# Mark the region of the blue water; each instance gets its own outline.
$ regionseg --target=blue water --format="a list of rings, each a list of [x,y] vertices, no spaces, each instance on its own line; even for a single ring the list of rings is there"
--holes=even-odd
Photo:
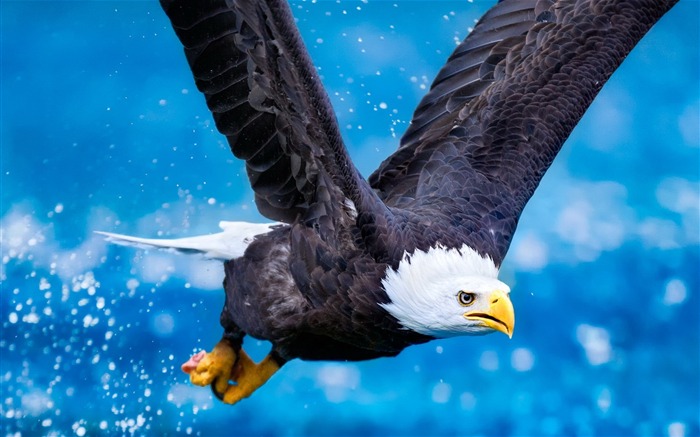
[[[524,214],[500,277],[512,285],[517,324],[512,341],[501,335],[438,341],[406,350],[397,358],[350,364],[291,362],[254,396],[233,407],[215,401],[207,388],[193,387],[178,366],[196,350],[212,348],[222,333],[217,320],[223,302],[221,265],[178,256],[107,246],[94,229],[150,236],[183,236],[216,231],[219,219],[259,221],[243,168],[229,153],[191,79],[181,48],[156,1],[1,1],[1,200],[2,251],[0,309],[0,421],[3,435],[363,435],[600,435],[691,436],[700,434],[700,176],[700,68],[699,2],[684,0],[649,33],[607,85],[571,137]],[[352,155],[365,176],[394,149],[417,102],[456,42],[492,2],[322,2],[293,2],[301,31],[323,76]],[[245,347],[257,358],[263,357],[269,346],[249,340]]]

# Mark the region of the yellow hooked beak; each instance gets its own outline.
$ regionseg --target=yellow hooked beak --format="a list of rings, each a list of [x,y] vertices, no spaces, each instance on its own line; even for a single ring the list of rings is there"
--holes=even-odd
[[[496,290],[489,297],[489,306],[485,312],[468,312],[463,315],[468,319],[479,321],[482,325],[498,331],[502,332],[512,338],[514,326],[514,309],[509,297],[504,291]]]

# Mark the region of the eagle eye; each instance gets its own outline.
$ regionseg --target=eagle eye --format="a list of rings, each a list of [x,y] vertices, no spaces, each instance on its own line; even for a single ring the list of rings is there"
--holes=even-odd
[[[475,294],[463,291],[460,291],[457,296],[459,301],[460,305],[464,306],[468,306],[470,305],[474,302],[475,298]]]

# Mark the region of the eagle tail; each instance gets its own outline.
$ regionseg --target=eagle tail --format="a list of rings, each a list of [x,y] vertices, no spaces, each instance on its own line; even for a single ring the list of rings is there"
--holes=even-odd
[[[218,224],[222,231],[218,233],[198,236],[173,239],[158,239],[144,238],[100,231],[95,232],[99,234],[105,236],[107,241],[119,245],[135,247],[143,249],[150,249],[155,248],[175,253],[200,255],[208,259],[217,259],[225,261],[242,256],[245,250],[255,237],[269,232],[283,224],[275,223],[262,224],[243,222],[233,222],[223,221]]]

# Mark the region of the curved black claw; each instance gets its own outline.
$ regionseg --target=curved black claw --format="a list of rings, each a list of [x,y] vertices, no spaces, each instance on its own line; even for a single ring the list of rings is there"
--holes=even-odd
[[[221,380],[222,374],[220,373],[211,380],[210,386],[213,394],[220,400],[225,403],[232,405],[249,396],[269,380],[272,375],[278,371],[284,362],[273,352],[267,355],[260,363],[255,363],[242,349],[238,351],[235,363],[226,380]],[[222,393],[219,388],[223,389]]]
[[[210,385],[211,390],[215,397],[219,399],[219,400],[223,402],[224,398],[224,393],[221,393],[216,390],[217,383],[220,377],[216,377],[212,382]]]

